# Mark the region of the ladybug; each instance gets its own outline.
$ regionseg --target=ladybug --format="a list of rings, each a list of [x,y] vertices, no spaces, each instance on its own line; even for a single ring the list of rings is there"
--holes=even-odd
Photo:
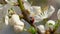
[[[30,17],[30,22],[33,24],[35,20],[34,21],[34,17]]]

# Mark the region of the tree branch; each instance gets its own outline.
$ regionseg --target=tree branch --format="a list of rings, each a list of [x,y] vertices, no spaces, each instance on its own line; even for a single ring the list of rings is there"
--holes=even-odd
[[[38,31],[35,25],[31,23],[30,19],[29,18],[30,13],[29,12],[27,9],[26,11],[22,2],[22,0],[17,0],[19,4],[19,6],[21,10],[24,17],[24,21],[25,20],[32,26],[36,29],[38,34],[40,34],[40,33],[39,29]]]

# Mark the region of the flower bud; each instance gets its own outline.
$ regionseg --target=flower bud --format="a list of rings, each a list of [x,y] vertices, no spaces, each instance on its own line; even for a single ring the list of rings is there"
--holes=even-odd
[[[51,20],[47,21],[46,25],[45,23],[46,29],[50,30],[49,29],[53,30],[54,28],[55,22],[56,21]]]
[[[46,33],[45,32],[45,28],[44,25],[41,25],[37,26],[37,27],[41,33],[42,34]]]
[[[13,26],[15,31],[17,32],[21,32],[24,28],[24,23],[20,20],[18,15],[17,14],[13,14],[11,17],[11,21],[13,22],[9,23]]]

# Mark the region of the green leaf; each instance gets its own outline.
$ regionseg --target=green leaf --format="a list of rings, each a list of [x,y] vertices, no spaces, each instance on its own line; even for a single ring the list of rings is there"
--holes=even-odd
[[[60,20],[57,20],[55,26],[54,30],[56,31],[60,25],[59,21],[60,23]]]
[[[31,26],[29,29],[29,32],[33,33],[31,34],[36,34],[36,32],[35,28]]]

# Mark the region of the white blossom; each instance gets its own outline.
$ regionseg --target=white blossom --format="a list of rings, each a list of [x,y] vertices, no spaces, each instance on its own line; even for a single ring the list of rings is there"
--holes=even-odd
[[[12,6],[8,4],[7,3],[4,7],[3,11],[4,11],[5,20],[5,24],[8,25],[13,26],[16,32],[16,30],[18,30],[22,31],[24,27],[24,24],[20,19],[18,15],[19,14],[15,14],[11,15],[11,17],[10,19],[8,15],[10,15],[10,12],[14,12],[12,11],[11,10],[8,14],[8,10],[11,8],[17,11],[15,12],[18,12],[19,8]],[[16,8],[17,8],[17,9],[16,10]]]
[[[39,14],[41,19],[44,19],[49,17],[54,13],[55,9],[53,6],[49,6],[51,7],[49,9],[44,11],[44,12]],[[42,11],[41,10],[41,12],[42,12]]]
[[[45,25],[45,27],[48,31],[50,27],[51,30],[53,30],[55,25],[55,21],[51,20],[47,21],[47,23]]]
[[[33,17],[34,15],[35,21],[36,22],[37,22],[49,17],[54,13],[55,9],[52,5],[48,6],[50,7],[42,13],[41,8],[40,6],[31,6],[31,4],[26,0],[22,0],[24,3],[25,10],[26,9],[30,12]]]
[[[11,18],[12,23],[11,21],[11,23],[14,27],[15,30],[18,31],[16,30],[22,31],[24,28],[24,23],[20,20],[18,15],[17,14],[13,14]]]
[[[49,18],[55,11],[55,8],[51,5],[47,12]]]
[[[37,26],[37,27],[42,34],[45,33],[45,29],[44,25],[41,25]]]
[[[35,22],[36,22],[40,21],[40,17],[41,16],[37,15],[41,13],[41,7],[39,6],[31,6],[30,11],[31,11],[31,15],[34,16],[35,20]]]
[[[31,8],[32,15],[33,13],[35,17],[35,22],[38,22],[43,20],[44,19],[48,18],[54,13],[55,9],[53,6],[50,6],[49,9],[48,9],[43,12],[41,11],[41,7],[37,6],[35,6]]]

